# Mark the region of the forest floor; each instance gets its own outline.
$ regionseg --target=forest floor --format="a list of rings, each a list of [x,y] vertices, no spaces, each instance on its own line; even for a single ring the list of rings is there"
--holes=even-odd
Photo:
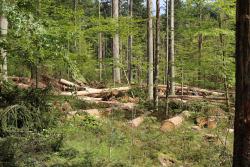
[[[58,152],[52,155],[46,163],[49,165],[57,164],[63,166],[139,166],[183,166],[188,167],[201,166],[231,166],[231,162],[233,145],[233,136],[231,120],[229,120],[230,114],[222,110],[225,105],[217,104],[213,104],[209,102],[193,100],[186,103],[174,100],[169,101],[170,110],[169,114],[173,117],[185,110],[191,110],[191,117],[184,122],[181,126],[169,132],[162,132],[160,129],[162,122],[165,118],[163,109],[165,102],[161,100],[158,113],[149,114],[141,125],[137,127],[131,127],[129,121],[143,114],[153,106],[149,102],[144,102],[137,104],[138,106],[131,110],[116,108],[103,115],[87,114],[81,113],[73,116],[66,114],[61,124],[52,130],[64,134],[64,143],[62,149]],[[57,102],[66,103],[70,106],[71,110],[78,111],[92,109],[92,108],[99,109],[109,106],[86,102],[78,98],[66,97],[66,96],[58,98],[55,98]],[[217,117],[216,128],[207,128],[205,125],[201,127],[196,126],[196,119],[200,117],[206,117],[218,111],[223,113]],[[141,91],[139,94],[135,89],[135,95],[141,95]],[[121,103],[125,101],[120,100]]]
[[[123,167],[127,166],[142,167],[174,166],[193,167],[208,167],[231,166],[233,147],[233,135],[232,122],[233,118],[231,112],[225,112],[226,108],[224,104],[205,101],[204,99],[183,101],[177,100],[170,100],[168,116],[166,116],[165,108],[166,100],[160,100],[158,111],[149,113],[138,127],[133,127],[129,122],[135,118],[144,114],[148,111],[152,111],[153,105],[151,102],[145,101],[146,97],[145,91],[141,88],[133,88],[123,93],[113,91],[103,94],[100,101],[99,97],[88,96],[88,98],[79,96],[70,96],[56,95],[50,96],[49,101],[53,107],[58,109],[61,113],[60,119],[57,125],[45,130],[40,134],[38,134],[39,144],[35,142],[30,144],[39,145],[32,148],[30,152],[22,152],[18,154],[27,154],[24,166],[27,166],[27,160],[30,166],[76,167],[109,167]],[[164,120],[175,116],[187,110],[192,115],[179,126],[168,132],[163,132],[160,128]],[[210,128],[205,123],[197,127],[197,118],[206,118],[212,117],[216,119],[216,127]],[[60,139],[53,144],[53,151],[47,149],[46,142],[53,140],[58,138],[57,134],[61,135]],[[95,111],[93,112],[86,112],[91,109],[95,109],[101,111],[101,115]],[[31,136],[28,140],[35,141],[36,136]],[[99,102],[107,100],[104,104]],[[124,107],[124,104],[129,104]]]

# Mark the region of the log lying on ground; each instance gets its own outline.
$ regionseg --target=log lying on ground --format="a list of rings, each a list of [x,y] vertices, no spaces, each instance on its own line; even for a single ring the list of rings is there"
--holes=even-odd
[[[18,83],[29,84],[31,81],[31,79],[27,77],[22,77],[10,76],[7,78],[13,81]]]
[[[180,90],[183,89],[183,92],[188,92],[186,91],[190,92],[188,91],[195,92],[200,92],[204,94],[216,96],[222,96],[226,94],[224,93],[219,91],[213,90],[202,89],[197,87],[193,87],[183,86],[183,87],[176,85],[176,90]],[[166,89],[166,85],[158,85],[158,88],[162,89]]]
[[[112,111],[112,108],[107,108],[103,109],[95,109],[81,110],[68,112],[69,115],[72,116],[73,116],[80,113],[86,113],[97,118],[99,118],[104,115],[105,112],[108,112]]]
[[[224,97],[207,96],[192,96],[182,95],[184,96],[180,95],[171,95],[169,96],[167,97],[171,99],[176,99],[189,100],[193,100],[191,99],[196,100],[206,100],[211,101],[215,100],[224,101],[228,99]],[[164,96],[160,96],[160,98],[167,98]]]
[[[78,91],[74,93],[75,92],[62,92],[61,95],[68,96],[74,95],[81,96],[87,96],[91,95],[98,94],[106,93],[114,91],[127,91],[131,89],[130,87],[123,87],[113,88],[107,89],[109,88],[104,89],[100,89],[88,88],[86,86],[86,90],[82,91]]]
[[[110,107],[115,107],[126,110],[131,110],[135,108],[136,107],[136,103],[123,103],[116,101],[103,101],[102,98],[85,97],[84,97],[79,97],[79,99],[85,101],[85,102],[94,103],[102,105],[106,105]]]
[[[60,79],[59,82],[60,83],[69,87],[72,87],[79,88],[80,86],[72,82],[68,81],[64,79]]]
[[[145,117],[149,115],[150,113],[151,112],[147,112],[142,115],[130,121],[129,120],[129,124],[130,126],[135,128],[141,125],[144,121]]]
[[[161,127],[160,130],[164,132],[168,132],[173,130],[182,124],[185,119],[186,118],[190,117],[190,115],[189,111],[183,111],[182,113],[172,118],[168,119],[163,122]]]

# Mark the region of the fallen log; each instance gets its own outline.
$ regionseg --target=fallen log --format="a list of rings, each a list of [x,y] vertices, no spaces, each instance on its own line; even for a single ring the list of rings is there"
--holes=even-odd
[[[207,125],[208,123],[208,128],[211,129],[215,129],[217,126],[217,122],[215,118],[213,117],[209,118],[208,117]]]
[[[204,94],[205,95],[221,96],[224,96],[225,94],[225,93],[214,90],[212,90],[202,89],[197,87],[193,87],[183,86],[183,87],[176,85],[176,91],[177,91],[182,89],[184,93],[187,92],[191,93],[192,92],[198,92],[196,93],[200,92]],[[158,88],[161,89],[166,89],[166,85],[158,85]]]
[[[79,99],[84,101],[86,102],[99,104],[104,105],[106,105],[110,107],[115,107],[126,110],[130,110],[134,109],[137,105],[134,103],[123,103],[116,101],[103,101],[102,98],[85,97],[84,97],[79,97]]]
[[[162,124],[160,130],[164,132],[168,132],[173,130],[182,124],[185,119],[186,118],[190,117],[190,115],[189,111],[183,111],[182,113],[172,118],[165,120]]]
[[[184,96],[180,95],[171,95],[169,96],[167,97],[171,99],[176,99],[189,100],[193,100],[191,99],[198,100],[209,100],[207,101],[219,100],[223,101],[228,100],[224,97],[220,97],[210,96],[192,96],[182,95]],[[160,98],[167,98],[164,96],[160,96]]]
[[[30,88],[30,85],[25,84],[21,83],[19,83],[18,82],[17,87],[21,89],[26,89]]]
[[[99,89],[89,88],[85,88],[87,89],[83,91],[69,92],[62,92],[61,95],[66,96],[70,96],[74,95],[79,96],[86,96],[98,94],[106,93],[114,91],[127,91],[131,89],[130,87],[119,87],[117,88],[113,88]]]
[[[149,115],[150,113],[151,112],[147,112],[142,115],[130,121],[129,120],[129,124],[130,126],[135,128],[141,125],[144,121],[145,117]]]
[[[60,79],[59,82],[59,83],[67,86],[70,87],[80,88],[80,86],[72,82],[68,81],[64,79]]]
[[[81,110],[68,112],[68,113],[70,116],[74,116],[80,113],[85,113],[91,116],[93,116],[97,118],[99,118],[104,115],[105,112],[109,112],[112,111],[112,108],[107,108],[103,109],[95,109]]]

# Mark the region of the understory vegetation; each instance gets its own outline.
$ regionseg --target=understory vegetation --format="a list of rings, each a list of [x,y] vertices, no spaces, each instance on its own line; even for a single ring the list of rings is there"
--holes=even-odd
[[[171,132],[166,133],[160,132],[161,121],[167,117],[164,111],[164,102],[160,103],[159,111],[147,117],[142,125],[136,129],[129,126],[128,121],[134,118],[142,112],[146,110],[150,110],[150,105],[146,106],[144,102],[132,111],[127,111],[116,109],[112,110],[107,116],[101,119],[96,117],[84,114],[77,115],[70,117],[64,112],[60,111],[54,104],[62,104],[66,102],[75,110],[94,108],[98,107],[94,104],[90,104],[77,99],[77,97],[67,97],[51,95],[48,90],[31,89],[25,90],[21,90],[14,86],[8,84],[1,87],[1,100],[11,99],[1,107],[1,117],[0,160],[1,166],[34,166],[73,167],[84,166],[89,167],[112,166],[161,166],[160,160],[163,159],[171,166],[178,166],[182,165],[187,166],[231,166],[233,134],[228,131],[232,126],[232,119],[229,113],[223,112],[224,105],[213,104],[201,101],[196,101],[185,103],[178,101],[169,101],[169,118],[185,110],[193,111],[191,117],[179,128]],[[202,116],[208,117],[214,114],[218,109],[225,118],[218,119],[218,125],[216,129],[203,128],[200,130],[191,129],[195,124],[196,118]],[[141,92],[134,89],[135,95]]]

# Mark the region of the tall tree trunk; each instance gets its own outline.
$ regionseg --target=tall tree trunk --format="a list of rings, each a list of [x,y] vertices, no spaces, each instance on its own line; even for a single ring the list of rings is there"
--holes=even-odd
[[[175,49],[174,44],[175,46],[174,30],[174,0],[170,0],[171,10],[170,9],[171,20],[170,29],[171,27],[170,42],[170,48],[169,61],[170,65],[169,63],[170,69],[170,94],[173,95],[175,94],[175,64],[174,66],[175,58]]]
[[[168,63],[169,55],[169,0],[166,0],[166,29],[165,44],[165,50],[166,48],[165,52],[166,50],[165,57],[165,83],[166,85],[168,84],[169,74],[168,69],[169,61]]]
[[[1,52],[2,64],[1,66],[2,70],[2,74],[3,80],[7,81],[7,75],[8,77],[7,68],[7,53],[5,49],[4,48],[0,48]],[[8,21],[6,17],[5,16],[1,16],[0,19],[0,24],[1,34],[2,38],[6,38],[8,30]]]
[[[169,103],[169,94],[170,90],[169,77],[170,79],[169,70],[169,0],[166,0],[166,37],[165,42],[166,48],[165,65],[165,76],[166,92],[166,100],[165,109],[166,117],[168,117]]]
[[[233,167],[250,167],[250,80],[249,75],[250,77],[250,18],[249,20],[250,12],[250,0],[237,0],[237,5],[236,38],[236,102],[235,121],[234,126],[235,130],[234,139],[234,148]]]
[[[102,72],[103,70],[102,68],[103,64],[102,66],[103,52],[103,48],[102,44],[103,44],[102,38],[102,34],[103,33],[99,32],[98,39],[99,46],[98,47],[98,53],[99,69],[99,81],[102,81]],[[99,7],[98,5],[99,9],[99,20],[101,17],[101,5],[99,0]]]
[[[129,82],[130,84],[133,78],[132,71],[132,47],[133,39],[132,35],[129,35],[128,40],[128,76]],[[129,0],[129,16],[131,21],[132,21],[133,13],[133,0]]]
[[[118,30],[115,31],[117,31],[113,38],[113,54],[114,64],[114,68],[113,72],[114,83],[121,83],[121,79],[120,64],[119,45],[119,37]],[[116,21],[116,28],[118,28],[118,24],[119,10],[119,1],[117,0],[113,0],[112,3],[112,13],[113,17]]]
[[[200,85],[201,81],[200,83],[202,77],[201,68],[202,70],[201,65],[202,52],[203,40],[203,35],[201,32],[198,36],[198,84],[200,87],[201,83]],[[203,5],[199,4],[199,26],[201,29],[202,13],[202,6]]]
[[[203,37],[202,33],[198,35],[198,68],[199,66],[198,71],[198,81],[200,87],[200,82],[202,77],[201,68],[202,70],[201,65],[202,51]]]
[[[153,36],[152,13],[152,0],[147,0],[147,9],[148,17],[147,34],[147,46],[148,64],[148,92],[149,100],[153,100],[153,56]]]
[[[154,106],[157,111],[158,108],[158,94],[157,90],[159,77],[159,60],[160,44],[160,1],[158,0],[156,0],[156,31],[155,44],[155,48],[154,65]]]

